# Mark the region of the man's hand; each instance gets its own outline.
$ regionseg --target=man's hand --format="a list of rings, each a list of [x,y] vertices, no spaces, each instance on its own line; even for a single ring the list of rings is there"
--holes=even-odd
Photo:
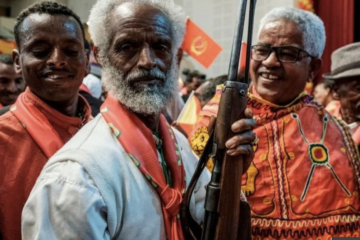
[[[253,118],[253,114],[251,109],[247,108],[245,111],[245,118],[235,122],[231,127],[232,131],[239,134],[237,134],[228,140],[227,139],[226,145],[227,149],[227,154],[231,156],[244,155],[244,173],[248,169],[254,156],[254,151],[252,147],[252,143],[256,138],[256,136],[252,130],[255,126],[256,122]]]

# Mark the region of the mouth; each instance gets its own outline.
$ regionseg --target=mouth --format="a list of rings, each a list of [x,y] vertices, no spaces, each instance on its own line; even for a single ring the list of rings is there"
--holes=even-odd
[[[47,73],[42,76],[42,78],[49,82],[57,82],[66,80],[70,80],[74,79],[74,75],[67,73]]]
[[[159,83],[163,81],[163,79],[158,78],[150,76],[146,77],[142,77],[134,79],[131,80],[130,83],[135,84],[155,84]]]
[[[273,81],[279,80],[281,79],[279,75],[272,73],[263,72],[259,74],[259,76],[265,79]]]

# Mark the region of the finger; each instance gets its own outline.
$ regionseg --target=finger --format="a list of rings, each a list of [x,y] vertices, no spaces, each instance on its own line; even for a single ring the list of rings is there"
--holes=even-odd
[[[243,155],[247,157],[253,158],[254,152],[252,146],[249,144],[245,144],[247,145],[240,145],[235,148],[229,149],[227,150],[227,154],[231,156],[236,156]]]
[[[247,132],[243,132],[234,136],[227,141],[226,140],[225,146],[230,149],[233,148],[238,147],[236,146],[250,144],[255,140],[256,136],[253,131],[245,131]]]
[[[240,120],[239,120],[232,124],[231,128],[233,132],[237,133],[242,132],[244,131],[253,129],[255,127],[256,123],[255,119],[251,118],[245,118]]]
[[[244,112],[245,116],[245,117],[250,118],[254,117],[253,116],[253,112],[252,109],[248,108],[246,108]]]

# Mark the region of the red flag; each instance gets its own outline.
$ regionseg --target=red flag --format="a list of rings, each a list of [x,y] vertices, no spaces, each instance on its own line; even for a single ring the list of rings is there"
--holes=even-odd
[[[245,70],[246,60],[247,43],[246,42],[242,42],[241,49],[241,53],[239,61],[240,62],[239,65],[239,73],[242,73],[243,74]]]
[[[196,60],[205,67],[208,68],[223,49],[210,37],[192,21],[188,18],[187,22],[186,33],[184,37],[184,41],[181,48],[185,51]]]

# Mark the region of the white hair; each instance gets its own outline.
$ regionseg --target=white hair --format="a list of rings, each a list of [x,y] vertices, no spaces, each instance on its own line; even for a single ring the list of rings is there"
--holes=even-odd
[[[117,6],[124,3],[130,2],[142,5],[150,5],[155,7],[161,10],[165,15],[170,20],[172,29],[172,41],[172,51],[175,56],[182,43],[185,30],[185,15],[181,7],[177,5],[171,0],[97,0],[97,1],[90,11],[89,20],[88,22],[90,35],[94,43],[99,49],[99,56],[101,60],[105,55],[110,46],[110,35],[109,26],[111,11]]]
[[[291,21],[296,23],[303,35],[303,44],[306,51],[311,55],[318,58],[322,56],[325,46],[326,36],[324,24],[320,18],[314,14],[310,12],[295,8],[279,7],[281,8],[275,8],[270,11],[260,20],[260,24],[258,34],[258,38],[262,29],[266,23],[278,20],[284,20]]]

